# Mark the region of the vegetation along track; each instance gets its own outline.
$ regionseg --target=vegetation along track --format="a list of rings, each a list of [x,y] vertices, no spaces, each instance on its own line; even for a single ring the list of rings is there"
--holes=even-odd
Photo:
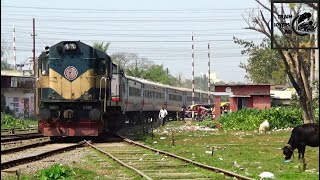
[[[237,174],[218,168],[202,164],[170,153],[149,147],[128,139],[123,138],[124,143],[120,143],[96,144],[94,145],[89,142],[86,143],[91,147],[104,154],[105,154],[122,165],[134,171],[138,174],[145,179],[213,179],[223,179],[227,177],[232,177],[243,180],[252,180],[250,178]]]
[[[82,141],[74,145],[72,145],[65,147],[57,149],[56,149],[39,154],[32,156],[25,157],[18,159],[13,160],[1,163],[1,170],[3,170],[16,166],[23,164],[25,164],[31,162],[40,160],[46,157],[61,153],[75,149],[75,148],[83,146],[86,142],[87,141]]]
[[[1,136],[1,144],[4,143],[8,142],[17,141],[31,139],[42,137],[43,137],[43,135],[38,133],[28,133],[28,134],[12,135]]]

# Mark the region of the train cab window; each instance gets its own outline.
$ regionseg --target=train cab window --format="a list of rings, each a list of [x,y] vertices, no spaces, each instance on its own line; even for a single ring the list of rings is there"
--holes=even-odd
[[[100,75],[106,74],[106,60],[104,59],[98,59],[97,66],[96,70],[97,68],[97,74]]]
[[[116,64],[112,64],[112,72],[113,74],[117,74],[118,72],[118,66]]]

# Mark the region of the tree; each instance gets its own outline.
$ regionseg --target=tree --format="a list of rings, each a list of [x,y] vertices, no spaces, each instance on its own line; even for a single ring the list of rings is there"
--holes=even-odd
[[[303,111],[303,115],[304,123],[308,123],[315,122],[314,112],[312,106],[312,86],[310,86],[308,66],[310,61],[307,59],[303,59],[303,57],[306,52],[301,50],[293,49],[279,49],[282,47],[282,43],[285,43],[293,47],[297,45],[301,45],[301,38],[293,33],[289,34],[285,33],[283,28],[278,27],[274,27],[279,30],[285,41],[280,43],[274,36],[272,36],[270,20],[266,20],[264,14],[261,10],[258,15],[250,15],[249,18],[252,21],[246,20],[248,25],[247,29],[253,30],[263,34],[273,41],[275,47],[278,48],[277,50],[284,64],[285,70],[287,75],[289,79],[296,91],[298,95],[299,103]],[[283,5],[279,10],[275,5],[273,11],[265,5],[258,0],[254,0],[266,10],[274,14],[275,22],[280,23],[287,23],[288,19],[280,18],[277,16],[286,12]],[[292,5],[288,7],[293,14],[294,17],[298,15],[302,7],[300,6]],[[314,43],[314,39],[309,38],[309,42],[306,44],[310,45]]]
[[[270,39],[264,38],[262,43],[260,45],[256,45],[252,42],[242,40],[234,37],[234,42],[241,45],[247,49],[241,51],[241,54],[249,54],[248,64],[240,63],[240,68],[245,69],[247,73],[246,77],[247,77],[254,83],[260,83],[281,84],[285,84],[287,79],[284,64],[277,50],[271,49],[271,44]]]
[[[168,75],[166,69],[164,69],[163,65],[151,65],[150,67],[146,69],[143,73],[142,78],[147,79],[151,81],[158,82],[164,84],[172,85],[171,83],[172,81],[170,75]]]
[[[7,57],[9,53],[9,47],[8,47],[6,42],[4,41],[6,40],[1,39],[1,70],[13,70],[13,66],[7,62]]]
[[[145,58],[140,58],[137,54],[133,53],[128,53],[120,52],[122,53],[118,53],[111,55],[111,59],[116,63],[124,70],[127,75],[141,78],[143,77],[143,73],[153,64],[149,59]]]
[[[111,57],[112,61],[113,61],[119,65],[122,69],[125,69],[127,66],[132,60],[134,57],[136,60],[137,56],[137,55],[133,53],[126,53],[122,52],[120,53],[116,53],[111,55]]]
[[[93,44],[93,48],[101,51],[105,53],[107,53],[107,51],[110,45],[110,44],[108,41],[107,43],[103,42],[99,43],[100,42],[94,42]]]

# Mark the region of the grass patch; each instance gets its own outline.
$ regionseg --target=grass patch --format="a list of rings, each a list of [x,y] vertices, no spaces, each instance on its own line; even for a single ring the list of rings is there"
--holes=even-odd
[[[154,134],[155,136],[152,140],[150,136],[144,137],[145,141],[142,141],[147,145],[173,153],[202,163],[238,173],[250,177],[257,179],[260,179],[259,174],[265,171],[273,173],[277,179],[319,179],[319,155],[318,157],[319,148],[306,147],[305,155],[307,166],[307,171],[302,173],[298,166],[299,164],[297,150],[295,150],[295,157],[292,162],[283,164],[284,157],[281,149],[287,142],[292,131],[275,131],[268,134],[258,134],[252,131],[226,131],[222,130],[205,132],[206,131],[186,131],[178,130],[177,127],[185,124],[181,122],[169,122],[165,127],[160,127]],[[172,129],[174,129],[174,136],[175,146],[172,146]],[[214,149],[213,157],[210,155],[213,147]],[[196,125],[193,121],[191,125]],[[167,131],[167,133],[162,132]]]

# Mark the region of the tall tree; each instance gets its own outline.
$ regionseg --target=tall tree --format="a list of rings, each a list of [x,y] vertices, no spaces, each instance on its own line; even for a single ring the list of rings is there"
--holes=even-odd
[[[306,52],[301,50],[293,49],[279,49],[282,47],[282,43],[284,43],[292,47],[298,45],[302,46],[299,43],[301,39],[294,33],[288,34],[280,27],[275,27],[281,34],[284,38],[285,42],[279,42],[274,36],[271,36],[272,32],[271,27],[270,20],[267,20],[261,9],[258,15],[249,14],[249,20],[246,21],[248,25],[247,29],[253,30],[263,34],[272,40],[284,64],[286,73],[296,91],[297,92],[300,106],[302,108],[303,112],[304,123],[308,123],[315,122],[313,109],[312,104],[312,87],[310,86],[308,66],[309,63],[303,63],[311,60],[301,58]],[[262,3],[258,0],[254,0],[266,10],[274,14],[275,22],[280,23],[289,23],[288,19],[282,18],[278,15],[284,14],[285,10],[284,6],[278,7],[274,6],[273,12],[269,7]],[[288,7],[293,14],[294,17],[299,15],[302,7],[294,5]],[[310,37],[310,39],[309,45],[315,42]]]
[[[234,42],[243,46],[246,49],[241,51],[242,54],[249,54],[248,64],[240,63],[240,68],[245,69],[247,73],[246,77],[248,77],[252,82],[257,83],[262,83],[279,84],[283,85],[286,84],[286,74],[284,64],[277,50],[271,49],[271,44],[270,39],[264,38],[262,43],[260,45],[256,45],[252,42],[242,40],[234,37]]]
[[[13,66],[7,62],[7,57],[9,53],[9,47],[4,39],[1,39],[1,70],[13,70]]]
[[[109,42],[105,43],[107,42],[99,42],[101,43],[97,42],[94,42],[93,44],[93,48],[94,48],[101,51],[105,53],[107,53],[108,47],[109,49],[110,43]]]
[[[169,75],[168,76],[166,69],[162,66],[164,65],[151,65],[150,67],[145,70],[142,76],[142,78],[147,79],[151,81],[158,82],[164,84],[172,85],[171,83],[172,81]]]

